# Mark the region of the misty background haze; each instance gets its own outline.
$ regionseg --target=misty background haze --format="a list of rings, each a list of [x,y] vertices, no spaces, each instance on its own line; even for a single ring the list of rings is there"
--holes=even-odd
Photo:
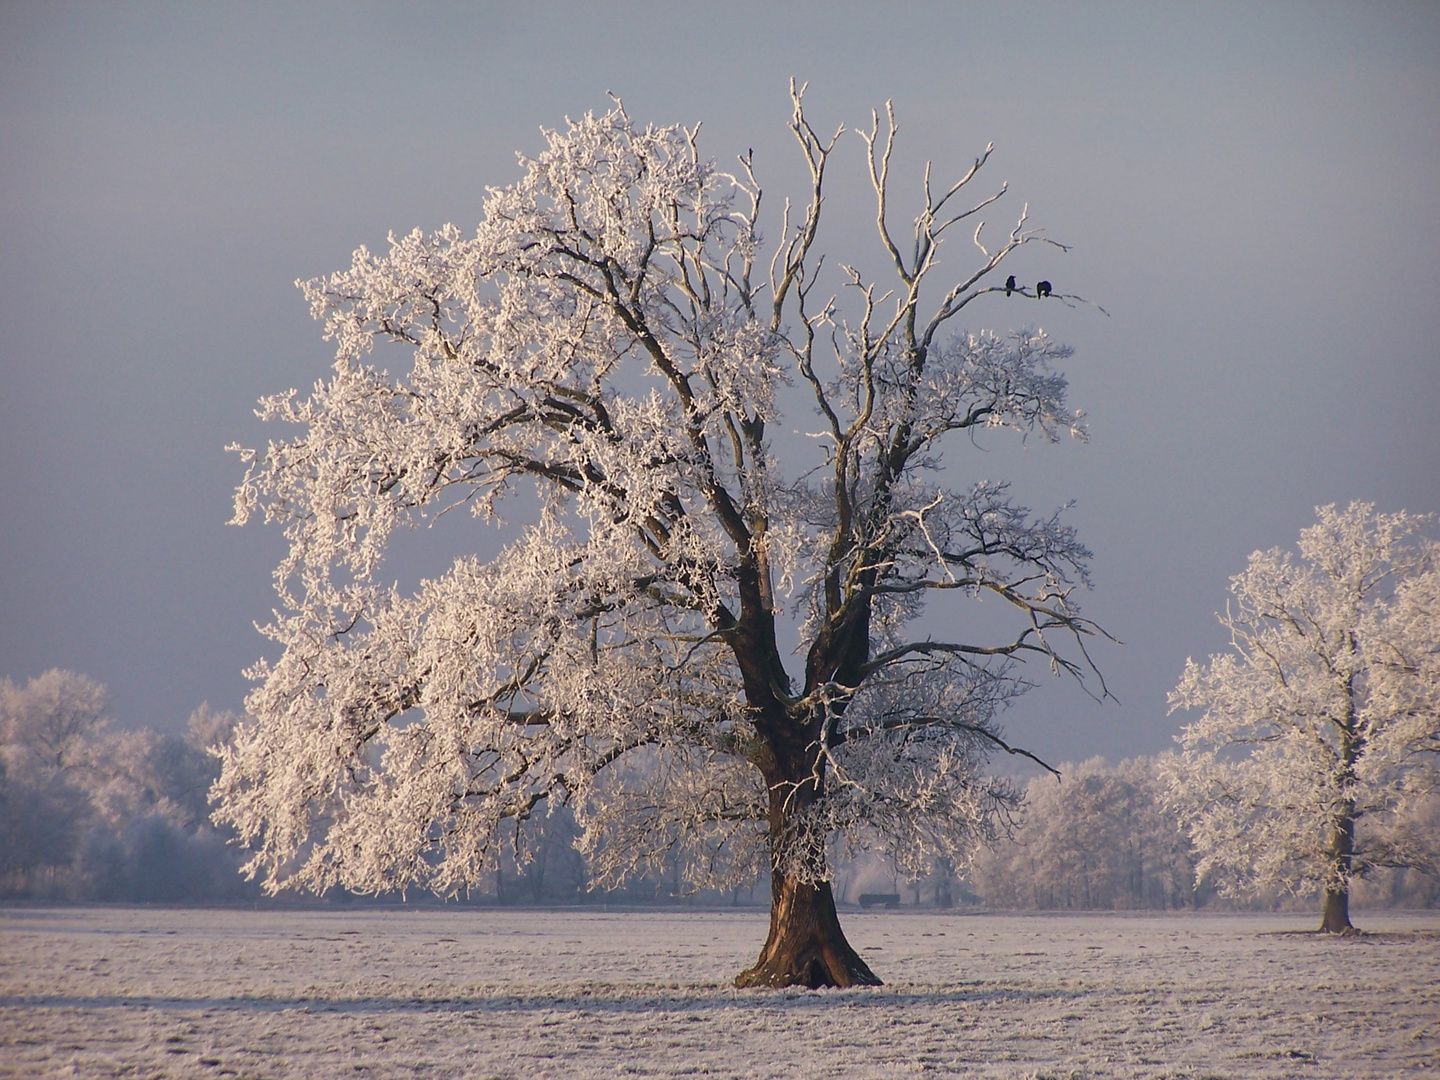
[[[1440,8],[1430,5],[1094,6],[635,4],[614,8],[540,3],[516,12],[497,5],[194,6],[8,5],[0,9],[0,595],[0,674],[19,683],[59,666],[107,684],[118,724],[181,734],[196,706],[240,710],[274,598],[270,574],[285,550],[278,528],[226,526],[242,465],[223,445],[283,437],[251,414],[259,395],[314,384],[333,357],[292,282],[345,267],[355,246],[384,250],[387,232],[477,224],[485,186],[517,178],[514,152],[541,148],[539,129],[605,106],[612,90],[640,122],[704,122],[700,148],[724,166],[750,147],[770,199],[795,190],[800,161],[788,130],[787,78],[807,79],[817,128],[856,127],[889,98],[898,112],[895,220],[909,220],[925,159],[947,177],[995,142],[985,186],[1008,179],[1011,191],[987,219],[1002,232],[1028,202],[1032,221],[1073,251],[1018,253],[1014,272],[1096,300],[1109,312],[990,297],[956,329],[1041,327],[1078,350],[1067,366],[1072,402],[1087,412],[1090,443],[1018,448],[1002,438],[959,460],[993,478],[1012,478],[1018,500],[1043,511],[1075,499],[1070,518],[1096,557],[1083,610],[1126,644],[1095,649],[1115,701],[1096,705],[1066,682],[1050,679],[1009,713],[1009,736],[1048,760],[1116,759],[1168,749],[1180,722],[1165,706],[1185,661],[1226,647],[1214,614],[1250,550],[1291,544],[1318,504],[1370,500],[1381,510],[1440,511],[1440,307],[1434,298],[1440,247]],[[836,154],[827,235],[860,237],[879,259],[857,137]],[[497,535],[467,519],[436,547],[427,534],[401,538],[394,574],[412,580],[460,550],[494,551]],[[811,416],[790,412],[786,431],[814,429]]]

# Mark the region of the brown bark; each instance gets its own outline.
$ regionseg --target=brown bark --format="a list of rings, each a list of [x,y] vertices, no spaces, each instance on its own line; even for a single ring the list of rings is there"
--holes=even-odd
[[[1348,889],[1327,889],[1325,893],[1322,920],[1320,931],[1324,933],[1353,933],[1354,929],[1350,921],[1348,911]]]
[[[828,709],[843,711],[843,703],[811,708],[808,712],[792,712],[790,682],[779,653],[773,611],[767,602],[768,580],[762,582],[758,562],[745,559],[738,575],[741,614],[729,632],[730,644],[739,667],[757,735],[754,762],[765,779],[770,803],[768,826],[774,867],[793,865],[795,853],[788,845],[815,842],[797,837],[794,826],[824,794],[824,771],[819,758]],[[840,925],[830,883],[804,884],[793,870],[772,869],[770,932],[756,964],[736,977],[738,987],[845,987],[882,984],[847,941]],[[827,605],[830,611],[807,658],[806,697],[825,683],[856,686],[869,648],[869,599],[845,609],[838,594],[829,595],[839,579],[832,573],[827,580]],[[823,837],[817,850],[808,852],[813,876],[823,876]]]
[[[792,876],[775,870],[772,874],[772,898],[769,936],[755,965],[735,977],[736,987],[779,987],[800,985],[812,988],[875,985],[882,984],[847,941],[840,926],[830,883],[804,884]]]
[[[1326,886],[1320,931],[1326,933],[1354,933],[1348,911],[1349,892],[1348,883],[1352,865],[1354,846],[1354,815],[1347,812],[1331,825],[1329,841],[1329,852],[1336,879],[1347,884]]]

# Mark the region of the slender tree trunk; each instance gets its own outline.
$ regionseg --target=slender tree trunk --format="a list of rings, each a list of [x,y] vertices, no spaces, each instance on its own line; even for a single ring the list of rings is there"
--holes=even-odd
[[[1355,808],[1353,800],[1346,799],[1330,823],[1327,849],[1330,865],[1329,879],[1326,883],[1320,931],[1324,933],[1354,933],[1349,916],[1349,886],[1353,861],[1355,824]],[[1342,790],[1351,789],[1356,782],[1354,769],[1358,756],[1356,685],[1353,673],[1346,681],[1347,707],[1345,715],[1339,724],[1341,771],[1337,777]],[[1350,655],[1354,655],[1357,646],[1352,630],[1346,634]]]
[[[772,872],[772,898],[769,936],[755,965],[738,975],[735,982],[738,987],[776,987],[802,985],[811,988],[882,984],[846,940],[838,919],[830,883],[803,884],[793,876],[777,870]]]
[[[1335,883],[1326,887],[1320,931],[1327,933],[1344,933],[1353,932],[1348,910],[1349,898],[1348,886],[1353,855],[1354,825],[1353,817],[1347,814],[1332,824],[1329,841],[1329,853],[1332,860],[1332,879]]]
[[[545,865],[549,844],[549,837],[547,836],[542,839],[538,852],[528,868],[528,875],[530,879],[532,894],[532,902],[539,904],[543,898],[543,885],[545,873]]]
[[[937,864],[937,870],[938,878],[935,890],[934,901],[934,907],[941,909],[948,909],[954,906],[954,895],[952,889],[952,882],[954,875],[953,869],[948,859],[938,859]]]

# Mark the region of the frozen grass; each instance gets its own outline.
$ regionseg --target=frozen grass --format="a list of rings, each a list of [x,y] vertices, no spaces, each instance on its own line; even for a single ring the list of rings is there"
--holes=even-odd
[[[846,930],[887,986],[860,991],[736,991],[729,980],[758,953],[765,926],[761,912],[629,912],[424,909],[296,911],[0,908],[0,1075],[104,1077],[553,1077],[686,1076],[876,1078],[921,1075],[1036,1078],[1440,1077],[1440,913],[1366,914],[1363,937],[1338,939],[1309,934],[1315,916],[977,915],[931,913],[847,913]]]

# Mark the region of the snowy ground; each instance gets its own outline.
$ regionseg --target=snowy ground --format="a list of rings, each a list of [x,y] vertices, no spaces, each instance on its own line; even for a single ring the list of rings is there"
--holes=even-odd
[[[765,931],[761,912],[633,912],[422,909],[294,911],[0,908],[0,1077],[554,1077],[685,1076],[875,1078],[920,1075],[1047,1078],[1440,1077],[1440,913],[1364,914],[1365,937],[1338,940],[1309,934],[1314,916],[986,915],[893,912],[845,914],[846,930],[887,986],[863,991],[736,991],[729,980],[756,955]]]

